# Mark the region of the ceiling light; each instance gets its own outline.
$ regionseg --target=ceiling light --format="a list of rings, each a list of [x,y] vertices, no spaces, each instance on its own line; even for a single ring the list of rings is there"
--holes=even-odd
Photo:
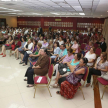
[[[34,15],[42,15],[44,14],[35,13],[31,13]]]
[[[3,1],[24,1],[22,0],[0,0]]]
[[[85,13],[78,13],[81,15],[85,15]]]
[[[15,13],[7,13],[10,14],[17,14]]]
[[[103,16],[102,14],[101,16]]]
[[[6,9],[8,8],[0,7],[0,9]]]
[[[108,11],[107,10],[107,12],[108,12]]]
[[[50,12],[52,14],[59,15],[61,14]]]

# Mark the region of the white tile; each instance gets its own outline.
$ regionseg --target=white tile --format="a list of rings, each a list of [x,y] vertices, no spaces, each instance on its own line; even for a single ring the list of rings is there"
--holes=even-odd
[[[83,96],[80,90],[78,90],[76,94],[75,93],[73,100],[72,98],[72,102],[76,104],[78,106],[84,105],[85,104],[93,100],[95,100],[87,94],[83,92],[84,94],[85,99],[84,101]]]
[[[13,95],[8,97],[2,98],[2,102],[5,104],[5,108],[13,108],[12,106],[16,107],[15,108],[19,108],[19,106],[24,106],[24,104],[23,100],[21,96],[21,94],[16,94],[18,95]]]
[[[39,102],[35,104],[28,106],[28,108],[54,108],[47,102],[49,101],[44,100],[46,101]]]
[[[85,104],[78,107],[76,108],[94,108],[94,101],[93,100]]]
[[[57,97],[53,97],[48,100],[48,101],[53,108],[76,108],[77,106],[73,103],[73,99],[71,99],[67,100],[60,95],[56,98]]]
[[[26,106],[31,105],[36,103],[41,102],[47,99],[41,94],[43,93],[39,92],[41,91],[37,89],[36,93],[35,98],[33,98],[34,94],[34,88],[32,86],[33,90],[28,92],[22,93],[21,93],[24,103]],[[28,87],[27,89],[29,89]]]
[[[28,91],[32,91],[32,93],[34,89],[32,88],[34,87],[29,88],[25,87],[27,86],[27,81],[25,81],[17,83],[20,93],[23,93]]]
[[[13,95],[18,94],[20,93],[17,85],[16,84],[12,84],[14,85],[11,85],[0,87],[0,98],[1,98]]]

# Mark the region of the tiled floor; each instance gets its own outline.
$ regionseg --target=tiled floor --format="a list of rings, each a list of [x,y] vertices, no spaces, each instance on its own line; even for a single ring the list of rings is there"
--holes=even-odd
[[[94,94],[92,89],[90,86],[89,88],[83,87],[83,91],[85,96],[85,100],[84,101],[80,90],[78,90],[78,91],[73,99],[67,100],[59,95],[56,94],[56,91],[60,89],[58,89],[50,88],[50,89],[52,96],[51,98],[47,89],[48,88],[37,88],[36,95],[35,99],[34,97],[33,99],[34,89],[35,88],[27,88],[26,86],[27,84],[24,80],[23,82],[24,76],[24,75],[28,66],[23,66],[19,64],[20,60],[16,60],[14,56],[10,57],[9,58],[8,51],[7,52],[7,56],[4,58],[3,59],[1,55],[0,58],[0,108],[94,108]],[[106,90],[106,92],[102,101],[102,104],[103,108],[108,108],[108,90]],[[100,86],[100,95],[102,95],[102,86]],[[54,82],[55,81],[50,82],[53,84]]]

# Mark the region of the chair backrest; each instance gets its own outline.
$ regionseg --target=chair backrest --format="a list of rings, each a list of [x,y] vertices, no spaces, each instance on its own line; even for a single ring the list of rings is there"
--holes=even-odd
[[[48,71],[48,76],[51,80],[53,73],[53,66],[54,68],[53,64],[51,64]]]
[[[88,77],[89,69],[87,66],[85,74],[82,79],[84,80],[82,81],[86,81],[87,77]]]
[[[82,43],[80,47],[81,47],[81,50],[85,50],[84,49],[86,45],[83,43]]]
[[[82,38],[80,41],[79,39],[79,41],[80,46],[83,42]]]
[[[98,47],[98,44],[95,43],[94,46],[97,50]]]
[[[98,58],[102,52],[101,48],[97,48],[95,52],[97,56]]]
[[[83,41],[84,43],[88,43],[88,39],[86,37]]]
[[[20,48],[21,45],[21,41],[18,41],[17,44]]]

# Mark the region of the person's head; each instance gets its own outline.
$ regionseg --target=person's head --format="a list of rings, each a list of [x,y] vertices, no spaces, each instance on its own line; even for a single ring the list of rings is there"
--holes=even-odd
[[[23,37],[22,38],[21,40],[23,41],[23,42],[27,40]]]
[[[40,40],[43,40],[43,37],[41,35]]]
[[[33,39],[33,44],[36,45],[37,44],[37,40]]]
[[[48,55],[48,53],[47,49],[41,49],[40,55],[41,54],[43,56]]]
[[[76,53],[74,57],[75,60],[80,60],[81,58],[81,53]]]
[[[60,47],[61,50],[64,50],[66,47],[65,43],[64,45],[63,43]]]
[[[68,43],[70,43],[70,39],[68,37],[67,42]]]
[[[54,47],[59,47],[59,42],[55,42],[54,45]]]
[[[95,53],[95,47],[91,47],[90,52],[91,53]]]
[[[30,34],[27,34],[27,38],[30,38]]]
[[[72,48],[68,48],[67,50],[68,54],[69,55],[73,54],[73,49]]]
[[[101,42],[105,42],[105,38],[103,37],[101,40]]]
[[[34,39],[30,38],[28,39],[28,43],[30,43],[34,41],[32,40]]]
[[[50,39],[49,44],[52,44],[54,42],[51,40]]]
[[[37,43],[37,48],[41,48],[42,46],[42,44],[41,43]]]
[[[78,40],[74,40],[74,44],[77,44],[78,42]]]
[[[9,40],[13,40],[13,37],[11,36],[9,36]]]
[[[89,46],[93,46],[93,42],[91,41],[89,41]]]
[[[74,41],[74,37],[72,37],[71,40]]]
[[[106,52],[102,52],[100,56],[101,59],[104,63],[107,59],[107,53]]]
[[[59,37],[59,40],[62,41],[62,39],[63,38]]]
[[[45,44],[47,41],[46,37],[43,41],[44,41]]]
[[[86,58],[81,58],[79,63],[80,67],[84,66],[88,63],[88,59]]]

